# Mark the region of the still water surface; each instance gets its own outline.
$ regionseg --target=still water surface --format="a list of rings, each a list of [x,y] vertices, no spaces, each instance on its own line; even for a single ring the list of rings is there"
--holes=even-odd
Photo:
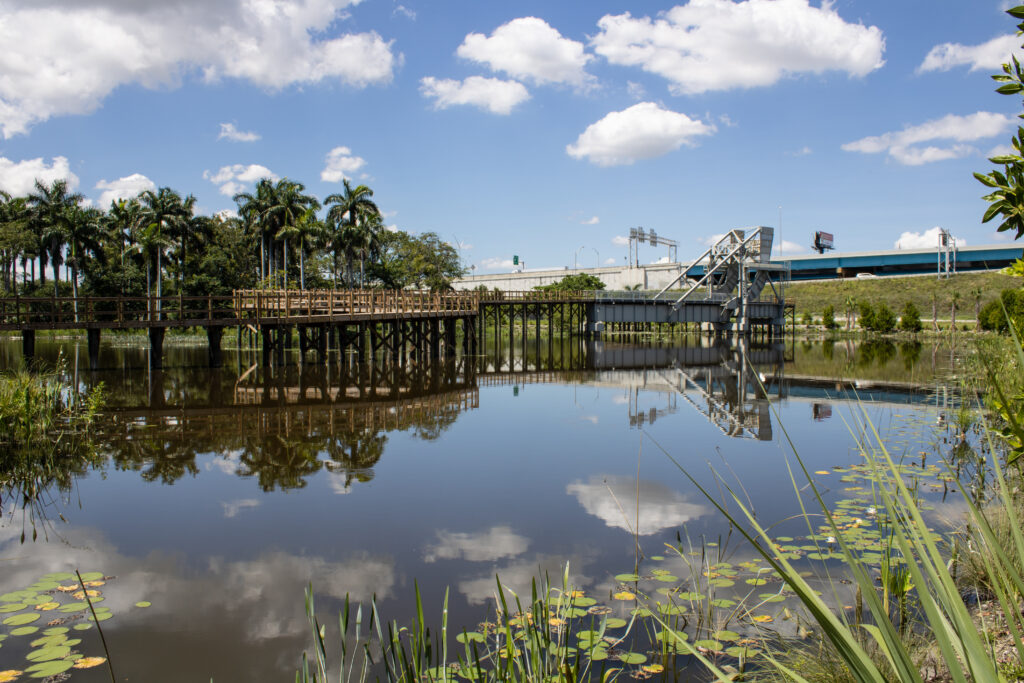
[[[414,579],[422,591],[429,619],[438,620],[444,589],[450,586],[452,623],[470,627],[490,614],[496,574],[508,585],[526,592],[531,578],[569,565],[574,584],[593,595],[607,595],[615,588],[614,574],[633,571],[637,541],[648,556],[682,540],[724,542],[729,527],[658,446],[704,483],[712,483],[711,468],[740,483],[761,520],[782,521],[797,512],[780,424],[813,470],[857,462],[850,416],[860,409],[848,401],[854,386],[870,418],[909,456],[936,444],[936,414],[948,410],[950,350],[916,345],[801,344],[747,349],[747,357],[725,347],[545,344],[509,360],[506,352],[427,368],[386,364],[363,368],[334,359],[327,367],[257,368],[248,354],[227,352],[225,369],[209,371],[204,346],[168,346],[163,373],[147,370],[146,350],[129,344],[103,346],[100,371],[86,371],[84,343],[38,343],[37,354],[52,366],[62,354],[65,372],[86,387],[103,382],[109,402],[100,426],[108,458],[103,466],[75,479],[72,489],[53,493],[35,525],[5,497],[0,535],[0,593],[24,588],[51,571],[95,570],[114,577],[104,588],[104,603],[115,616],[102,624],[120,680],[290,680],[309,639],[302,591],[312,581],[322,621],[331,622],[346,594],[365,603],[375,594],[385,618],[410,619]],[[29,638],[10,637],[0,644],[0,669],[24,668]],[[16,367],[21,361],[17,341],[0,342],[0,367]],[[106,680],[105,668],[73,672],[75,681]]]

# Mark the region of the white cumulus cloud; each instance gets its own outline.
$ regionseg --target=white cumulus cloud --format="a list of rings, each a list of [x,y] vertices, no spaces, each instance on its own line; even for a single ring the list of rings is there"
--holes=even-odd
[[[936,46],[931,49],[918,69],[920,72],[937,71],[946,71],[959,66],[970,66],[970,71],[983,70],[998,70],[1003,63],[1009,62],[1012,54],[1021,55],[1020,38],[1012,34],[997,37],[978,45],[969,46],[957,43],[944,43]]]
[[[252,142],[260,140],[261,136],[255,132],[238,130],[234,123],[220,123],[220,132],[218,136],[218,140],[222,139],[226,139],[230,141],[241,142]]]
[[[67,179],[69,189],[75,189],[79,184],[79,179],[70,169],[68,158],[61,156],[56,156],[48,164],[41,158],[29,159],[17,162],[0,156],[0,188],[12,195],[17,196],[27,195],[34,190],[34,184],[37,179],[49,186],[54,180]]]
[[[90,113],[117,87],[134,84],[149,88],[172,88],[194,73],[209,82],[232,77],[271,89],[328,81],[357,87],[390,82],[401,56],[393,54],[390,43],[374,32],[340,33],[337,26],[357,0],[217,0],[213,2],[173,1],[161,2],[110,0],[4,0],[0,25],[0,74],[0,132],[8,138],[54,116]]]
[[[639,160],[661,156],[692,142],[695,137],[712,134],[716,129],[714,125],[692,119],[683,114],[664,109],[652,102],[643,102],[618,112],[612,112],[586,129],[573,144],[566,146],[567,154],[578,159],[585,158],[599,166],[629,165]]]
[[[1006,115],[989,112],[978,112],[967,116],[949,115],[917,125],[907,127],[900,131],[867,137],[842,145],[843,150],[868,154],[887,153],[890,158],[904,165],[919,165],[948,159],[964,157],[978,152],[975,148],[967,143],[1002,135],[1012,128],[1016,119]],[[924,145],[932,141],[947,141],[940,145]]]
[[[508,526],[495,526],[483,532],[473,533],[463,533],[444,530],[438,531],[436,541],[427,548],[424,560],[429,563],[447,559],[463,559],[475,562],[492,562],[499,559],[519,555],[526,551],[529,545],[529,539],[514,532]]]
[[[600,218],[596,215],[581,221],[581,224],[586,225],[596,225],[600,223]]]
[[[644,536],[680,526],[709,512],[706,505],[689,502],[685,496],[660,483],[621,476],[593,476],[587,482],[575,481],[567,486],[566,492],[577,499],[586,512],[603,520],[607,526]]]
[[[922,232],[905,231],[901,234],[894,244],[894,248],[899,249],[937,249],[939,246],[939,238],[942,228],[937,226]],[[960,237],[955,236],[956,242],[958,247],[967,246],[967,241]]]
[[[122,199],[130,199],[147,190],[156,190],[156,184],[143,174],[136,173],[111,181],[101,180],[96,184],[95,189],[102,190],[98,203],[100,208],[106,209],[112,202]]]
[[[353,155],[349,147],[340,146],[332,149],[325,157],[325,166],[321,173],[321,180],[327,182],[340,182],[344,179],[349,179],[367,163],[363,158]]]
[[[512,259],[497,257],[493,258],[489,258],[483,259],[480,263],[481,268],[487,270],[501,269],[506,270],[513,268],[514,266]]]
[[[276,181],[280,178],[266,167],[258,164],[235,164],[221,167],[217,172],[204,171],[203,178],[218,186],[221,194],[231,197],[246,190],[254,183],[264,177]]]
[[[616,236],[611,239],[614,246],[627,246],[631,243],[627,236]]]
[[[461,81],[450,79],[437,79],[433,77],[426,77],[421,80],[420,90],[424,97],[434,99],[434,109],[443,109],[458,105],[471,105],[495,114],[509,115],[514,107],[530,98],[528,90],[519,81],[473,76]]]
[[[593,77],[586,73],[585,66],[593,57],[585,52],[583,44],[564,37],[544,20],[536,17],[516,18],[497,28],[489,37],[479,33],[469,33],[456,51],[459,57],[487,65],[494,71],[501,71],[516,79],[529,80],[536,84],[562,84],[585,88],[593,83]]]
[[[842,71],[852,76],[864,76],[883,65],[884,37],[880,28],[845,21],[828,1],[815,8],[806,0],[691,0],[687,4],[675,6],[655,18],[635,18],[629,13],[603,16],[598,23],[600,32],[590,40],[594,51],[613,64],[638,67],[667,79],[674,94],[684,94],[772,85],[788,74]]]

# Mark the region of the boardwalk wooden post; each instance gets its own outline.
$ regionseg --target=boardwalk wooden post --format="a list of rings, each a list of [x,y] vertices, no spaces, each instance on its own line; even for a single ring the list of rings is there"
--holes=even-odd
[[[90,370],[96,370],[99,366],[99,351],[101,332],[101,328],[93,328],[91,327],[87,329],[87,337],[88,357]]]

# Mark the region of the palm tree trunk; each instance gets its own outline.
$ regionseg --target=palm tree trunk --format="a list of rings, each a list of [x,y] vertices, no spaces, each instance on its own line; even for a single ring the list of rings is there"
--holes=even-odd
[[[162,249],[158,247],[157,251],[156,276],[157,280],[156,287],[156,304],[157,320],[161,320],[162,300],[161,302],[162,292]]]
[[[304,239],[300,239],[300,289],[303,290],[305,289],[304,284]]]

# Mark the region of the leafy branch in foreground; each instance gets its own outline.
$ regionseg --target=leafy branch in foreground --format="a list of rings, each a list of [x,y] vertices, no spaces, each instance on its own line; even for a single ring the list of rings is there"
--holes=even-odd
[[[989,159],[991,163],[1003,166],[1003,171],[993,171],[987,174],[975,173],[975,178],[994,191],[982,198],[990,204],[983,217],[983,222],[987,223],[998,216],[1003,220],[996,230],[1000,232],[1012,230],[1016,232],[1015,239],[1024,237],[1024,157],[1021,152],[1024,147],[1024,127],[1019,126],[1017,133],[1012,140],[1013,153],[995,156]],[[992,76],[993,80],[1002,84],[995,90],[1002,95],[1024,95],[1024,72],[1016,56],[1011,56],[1011,62],[1002,65],[1003,73]],[[1024,20],[1024,5],[1008,9],[1006,13],[1018,20]],[[1018,24],[1018,35],[1024,34],[1024,21]],[[1018,117],[1024,118],[1024,113]]]

